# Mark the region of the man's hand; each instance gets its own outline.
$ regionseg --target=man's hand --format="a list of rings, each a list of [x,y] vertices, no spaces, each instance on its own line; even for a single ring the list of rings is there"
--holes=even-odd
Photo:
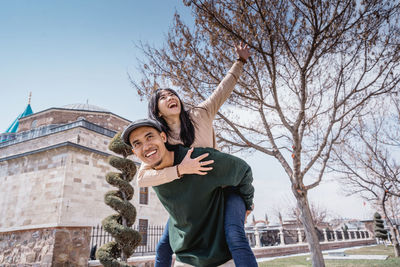
[[[235,51],[238,57],[244,59],[246,61],[250,56],[250,52],[248,47],[247,44],[243,46],[243,42],[241,42],[240,45],[234,44],[235,48]]]
[[[191,157],[192,151],[193,153],[193,148],[190,148],[182,161],[178,166],[179,173],[182,175],[185,174],[193,174],[206,175],[208,170],[209,171],[213,169],[212,167],[204,167],[206,166],[213,163],[214,161],[215,160],[201,161],[201,160],[205,158],[210,154],[206,153],[192,159]]]

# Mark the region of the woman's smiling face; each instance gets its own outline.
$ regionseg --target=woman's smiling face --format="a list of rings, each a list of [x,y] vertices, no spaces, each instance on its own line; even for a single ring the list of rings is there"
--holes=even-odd
[[[158,104],[159,116],[162,117],[167,117],[178,116],[181,112],[181,106],[180,102],[178,98],[175,94],[168,90],[161,90],[159,94]]]

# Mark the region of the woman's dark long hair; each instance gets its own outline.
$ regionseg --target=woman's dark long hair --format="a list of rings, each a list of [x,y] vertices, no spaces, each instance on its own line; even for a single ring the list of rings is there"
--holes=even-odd
[[[164,131],[168,134],[170,133],[170,129],[165,119],[159,116],[158,100],[160,99],[161,91],[165,90],[170,92],[177,96],[181,106],[181,111],[179,116],[181,124],[180,138],[183,143],[186,147],[190,147],[193,143],[195,138],[195,130],[194,125],[190,118],[189,112],[184,108],[184,105],[177,93],[172,89],[167,88],[163,89],[157,89],[152,95],[149,102],[148,107],[148,117],[159,122],[160,122],[162,126]]]

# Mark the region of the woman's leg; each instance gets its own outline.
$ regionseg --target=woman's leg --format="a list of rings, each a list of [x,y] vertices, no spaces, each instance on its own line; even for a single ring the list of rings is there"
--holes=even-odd
[[[227,188],[224,190],[225,194],[225,204],[224,219],[225,235],[228,246],[233,258],[236,267],[249,267],[258,266],[254,255],[250,247],[247,239],[245,233],[244,227],[244,223],[246,211],[245,204],[241,196],[236,193],[232,188]]]
[[[170,245],[169,240],[169,232],[168,227],[169,221],[168,221],[165,227],[163,234],[160,239],[157,245],[156,250],[155,267],[171,267],[172,257],[173,252]]]

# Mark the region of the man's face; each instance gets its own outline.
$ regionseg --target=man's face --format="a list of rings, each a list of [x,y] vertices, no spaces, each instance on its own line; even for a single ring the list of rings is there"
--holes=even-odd
[[[129,137],[129,140],[132,146],[133,153],[142,161],[147,164],[154,168],[160,165],[166,154],[167,150],[165,146],[166,136],[164,132],[160,133],[155,129],[147,126],[143,126],[132,131]]]

